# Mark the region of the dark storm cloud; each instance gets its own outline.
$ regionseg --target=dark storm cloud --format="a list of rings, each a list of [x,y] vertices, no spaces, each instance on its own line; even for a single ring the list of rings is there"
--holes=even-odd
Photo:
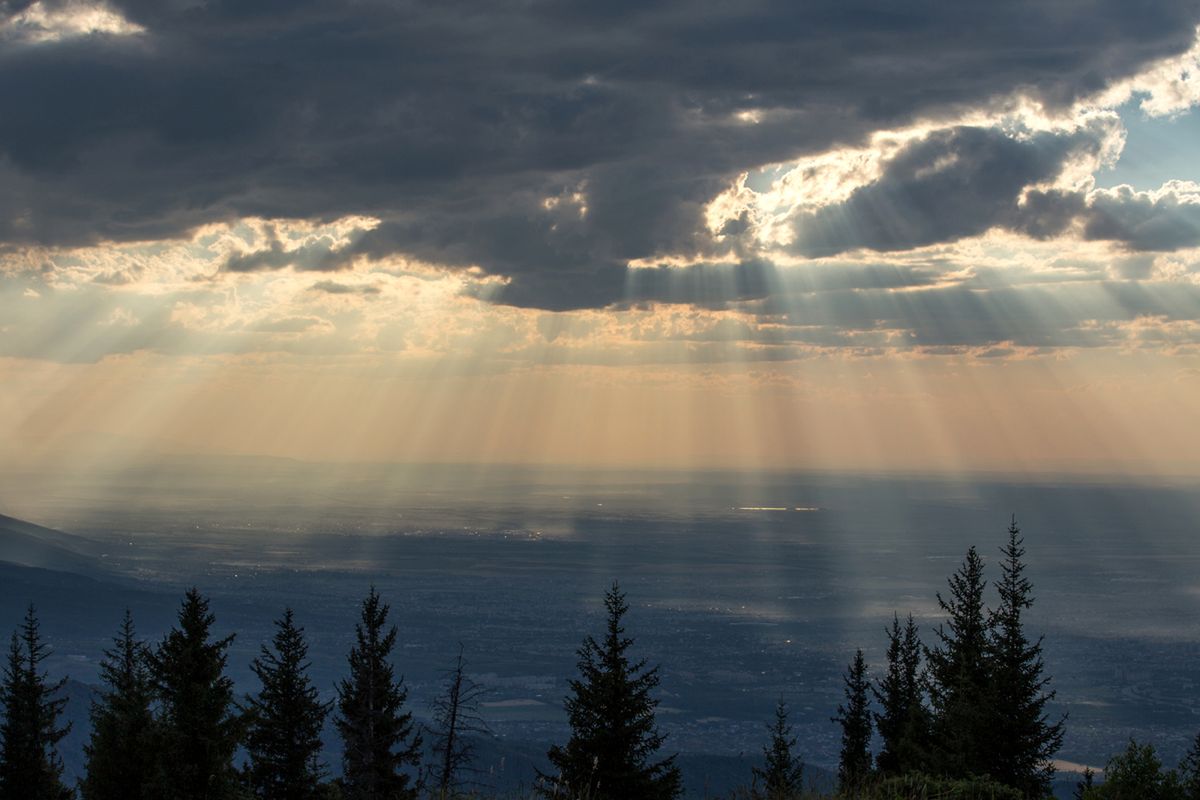
[[[1166,191],[1157,196],[1135,192],[1125,185],[1115,190],[1098,193],[1092,197],[1085,218],[1084,234],[1087,239],[1116,241],[1135,251],[1167,251],[1200,246],[1200,195],[1193,193],[1185,199],[1173,191]]]
[[[1191,45],[1200,10],[1192,0],[1048,2],[813,2],[679,3],[503,2],[469,3],[118,0],[111,5],[146,32],[136,37],[94,35],[44,44],[0,42],[0,242],[66,243],[179,236],[200,224],[248,215],[329,219],[348,214],[378,215],[384,223],[342,254],[332,250],[305,263],[277,251],[230,260],[229,269],[336,268],[354,256],[400,253],[448,264],[475,265],[509,278],[500,301],[554,309],[606,305],[625,297],[625,262],[675,252],[707,253],[713,248],[701,216],[704,204],[741,170],[860,140],[873,130],[974,105],[1018,89],[1059,107]],[[760,124],[738,124],[734,113],[761,109]],[[979,214],[997,213],[985,198],[971,198]],[[964,216],[953,223],[950,234],[978,227]],[[0,15],[18,14],[25,3],[7,0]],[[915,223],[907,238],[923,239]],[[1025,163],[1031,175],[1045,165]]]
[[[855,190],[847,200],[798,217],[793,251],[809,257],[826,256],[861,248],[882,251],[898,251],[982,234],[992,228],[1002,228],[1039,239],[1055,237],[1077,223],[1085,240],[1115,242],[1132,251],[1167,251],[1200,246],[1200,194],[1176,183],[1159,192],[1138,192],[1127,186],[1092,192],[1031,188],[1054,179],[1073,161],[1095,157],[1103,150],[1106,131],[1099,125],[1069,133],[1042,133],[1017,139],[997,129],[964,127],[936,131],[900,151],[886,166],[880,180]]]
[[[1070,161],[1098,154],[1103,145],[1103,129],[1085,129],[1069,134],[1040,133],[1020,140],[990,128],[960,127],[935,132],[904,149],[889,161],[880,180],[856,190],[846,201],[802,216],[797,222],[795,251],[808,256],[825,256],[859,248],[887,251],[902,250],[978,235],[994,227],[1004,227],[1039,237],[1060,234],[1083,209],[1082,199],[1071,193],[1035,193],[1029,202],[1021,203],[1026,188],[1056,179]]]

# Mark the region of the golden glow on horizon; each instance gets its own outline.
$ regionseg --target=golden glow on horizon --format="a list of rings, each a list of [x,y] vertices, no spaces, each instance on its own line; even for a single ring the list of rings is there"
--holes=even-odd
[[[494,374],[453,373],[442,364],[385,379],[367,364],[307,363],[308,359],[231,360],[220,366],[210,359],[182,361],[139,355],[91,365],[29,365],[8,360],[0,363],[5,412],[0,435],[26,463],[85,471],[170,453],[268,455],[318,461],[512,463],[681,468],[981,471],[1200,475],[1194,454],[1200,451],[1200,359],[1094,353],[1077,355],[1070,370],[1041,359],[981,365],[968,359],[822,359],[806,362],[803,371],[735,367],[544,367]]]

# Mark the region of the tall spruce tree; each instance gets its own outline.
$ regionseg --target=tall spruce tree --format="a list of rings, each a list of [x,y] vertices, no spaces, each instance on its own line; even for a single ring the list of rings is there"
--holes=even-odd
[[[156,762],[153,708],[154,686],[148,662],[149,655],[144,643],[137,639],[132,614],[127,610],[112,647],[106,651],[99,671],[105,687],[90,708],[91,731],[89,743],[85,746],[86,774],[79,786],[84,800],[151,800],[157,796],[151,791]]]
[[[873,715],[882,743],[876,762],[877,771],[886,776],[924,770],[928,744],[928,710],[924,704],[924,689],[921,671],[921,646],[918,627],[910,613],[903,629],[896,615],[888,632],[887,671],[872,688],[872,692],[881,710]]]
[[[949,578],[950,597],[946,599],[938,592],[938,603],[949,619],[935,631],[938,641],[934,648],[926,650],[928,690],[933,710],[931,760],[932,771],[950,777],[962,778],[987,775],[990,764],[990,751],[994,745],[991,646],[984,604],[984,565],[975,548],[971,547],[958,571]]]
[[[570,681],[570,694],[564,702],[572,732],[566,746],[553,746],[547,754],[558,775],[542,777],[546,795],[586,797],[592,800],[623,800],[628,797],[643,800],[670,800],[681,795],[681,779],[674,755],[654,760],[666,738],[657,729],[654,713],[659,701],[650,694],[660,682],[658,667],[647,668],[647,660],[630,661],[629,651],[634,641],[626,636],[622,621],[629,608],[618,585],[615,581],[603,598],[607,612],[606,632],[601,642],[589,635],[577,652],[579,677]]]
[[[754,800],[794,800],[800,797],[803,790],[804,763],[795,750],[797,741],[788,722],[787,706],[782,697],[776,703],[774,722],[767,726],[770,737],[768,744],[763,747],[764,765],[752,769],[755,780]]]
[[[69,731],[70,725],[60,727],[58,720],[67,700],[60,695],[66,679],[51,684],[40,666],[50,653],[49,646],[42,640],[34,606],[30,604],[22,625],[12,636],[8,661],[0,688],[0,704],[4,711],[4,720],[0,728],[0,800],[66,800],[74,794],[62,782],[63,763],[55,747]]]
[[[308,649],[302,628],[296,625],[292,609],[288,607],[277,621],[271,648],[264,645],[250,667],[261,683],[259,694],[247,698],[247,721],[246,748],[249,759],[246,771],[247,781],[256,797],[265,800],[311,800],[318,797],[325,770],[320,760],[321,742],[320,733],[330,705],[319,702],[319,692],[308,676]]]
[[[996,700],[992,715],[989,775],[995,780],[1018,789],[1028,798],[1043,798],[1049,793],[1055,770],[1052,759],[1061,746],[1064,734],[1062,719],[1051,723],[1045,707],[1055,696],[1054,691],[1046,691],[1050,678],[1044,675],[1041,638],[1031,641],[1025,634],[1023,615],[1033,602],[1031,582],[1025,577],[1023,540],[1014,516],[1008,532],[1008,541],[1002,549],[1001,577],[997,584],[999,603],[990,618],[990,657],[993,696]]]
[[[169,631],[153,655],[151,662],[159,708],[157,731],[160,759],[155,779],[157,796],[183,800],[223,800],[237,796],[239,789],[233,758],[241,737],[242,725],[234,701],[232,680],[225,675],[227,651],[235,636],[212,640],[212,629],[215,619],[209,608],[209,603],[195,587],[187,591],[178,614],[176,627]]]
[[[839,788],[842,793],[853,796],[860,792],[871,777],[872,758],[870,748],[872,736],[872,727],[869,694],[870,687],[865,660],[860,648],[847,670],[844,680],[845,705],[839,705],[834,721],[839,723],[842,731],[838,773]]]
[[[419,790],[413,777],[404,770],[418,771],[422,740],[415,727],[411,712],[403,710],[408,697],[403,677],[396,679],[390,658],[397,638],[397,628],[387,626],[389,606],[383,603],[373,586],[362,605],[360,622],[356,624],[356,643],[349,653],[349,677],[338,684],[338,711],[336,725],[344,744],[343,763],[343,790],[346,800],[416,800]]]

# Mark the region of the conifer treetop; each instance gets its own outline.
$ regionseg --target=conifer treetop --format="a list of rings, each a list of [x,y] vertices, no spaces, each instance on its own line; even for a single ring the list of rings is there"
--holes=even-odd
[[[658,667],[649,668],[645,658],[632,661],[627,653],[634,643],[627,635],[622,621],[630,606],[616,581],[605,594],[606,624],[601,642],[589,634],[577,652],[579,676],[569,681],[570,693],[564,702],[572,732],[566,746],[553,746],[547,755],[559,774],[541,775],[547,795],[559,790],[597,800],[637,797],[649,800],[670,800],[681,792],[680,776],[674,755],[654,760],[666,738],[657,728],[654,714],[659,701],[651,695],[660,682]]]

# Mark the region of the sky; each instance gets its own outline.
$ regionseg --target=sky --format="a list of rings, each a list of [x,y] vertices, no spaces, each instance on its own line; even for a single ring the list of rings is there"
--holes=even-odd
[[[95,469],[161,457],[251,455],[329,461],[1156,476],[1200,476],[1200,10],[1194,0],[1033,0],[1013,2],[584,2],[540,0],[416,3],[399,0],[0,0],[0,461],[51,469]]]

